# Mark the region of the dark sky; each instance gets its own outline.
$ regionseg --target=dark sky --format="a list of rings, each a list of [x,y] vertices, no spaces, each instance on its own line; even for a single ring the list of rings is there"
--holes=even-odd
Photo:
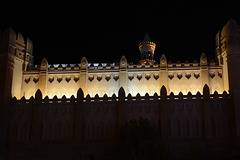
[[[1,18],[0,29],[3,30],[10,26],[17,32],[21,32],[25,37],[27,36],[33,41],[34,51],[33,49],[35,64],[39,64],[42,58],[45,57],[49,63],[79,63],[84,55],[89,62],[118,62],[123,54],[125,55],[128,61],[136,63],[140,60],[140,54],[138,49],[138,45],[144,37],[146,31],[149,33],[150,37],[157,45],[155,53],[155,60],[159,62],[160,55],[165,54],[168,60],[175,62],[178,60],[183,61],[187,60],[191,62],[195,59],[199,60],[201,53],[204,52],[209,59],[214,58],[215,50],[215,35],[227,22],[231,18],[240,23],[240,18],[239,5],[235,3],[227,1],[223,4],[208,5],[201,3],[185,3],[181,1],[169,3],[163,3],[160,1],[144,1],[146,2],[136,1],[137,3],[110,1],[108,3],[91,1],[85,2],[81,4],[78,2],[72,3],[64,1],[60,1],[53,4],[31,2],[35,4],[29,4],[1,5],[1,8],[8,8],[9,12],[1,11]]]

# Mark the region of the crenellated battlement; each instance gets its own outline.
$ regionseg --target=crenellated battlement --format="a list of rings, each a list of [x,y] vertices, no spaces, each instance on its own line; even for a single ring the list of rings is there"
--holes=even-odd
[[[104,94],[103,96],[99,96],[97,93],[94,97],[92,97],[88,94],[84,97],[79,97],[79,95],[75,96],[73,95],[69,98],[68,98],[64,95],[60,98],[59,99],[56,95],[52,98],[47,97],[49,96],[42,97],[42,94],[40,90],[38,90],[35,94],[35,99],[33,95],[28,99],[27,100],[24,96],[20,99],[16,99],[16,97],[13,97],[12,102],[18,104],[33,104],[36,100],[41,103],[44,104],[67,104],[67,103],[71,104],[79,102],[78,98],[79,100],[80,98],[83,103],[106,102],[115,102],[120,101],[120,94],[124,94],[122,96],[124,95],[123,100],[123,101],[130,102],[132,101],[137,102],[146,101],[151,102],[149,101],[170,100],[200,100],[204,99],[204,95],[205,97],[207,96],[198,92],[196,94],[192,94],[191,91],[184,95],[181,91],[176,95],[172,92],[169,94],[167,94],[167,91],[162,91],[167,89],[163,86],[160,91],[161,95],[157,94],[159,93],[155,93],[153,94],[155,95],[151,96],[147,93],[143,96],[142,97],[139,93],[135,96],[132,96],[129,92],[129,94],[125,96],[125,90],[124,93],[120,93],[118,90],[118,97],[115,93],[111,96],[106,95],[108,94]],[[208,99],[225,99],[229,97],[229,96],[226,91],[225,91],[221,94],[216,91],[212,94],[206,93],[209,92],[209,88],[207,85],[204,86],[208,88],[205,90],[208,90],[205,94],[208,94]],[[77,92],[83,92],[81,88],[77,90],[79,91]],[[37,96],[37,94],[40,94],[41,96]],[[41,98],[39,99],[36,98]]]
[[[88,69],[89,71],[100,70],[118,70],[119,68],[119,63],[88,63]],[[48,71],[66,71],[79,70],[81,66],[81,63],[77,64],[49,64],[48,67]],[[200,63],[195,60],[196,61],[191,62],[187,61],[183,62],[178,61],[174,63],[172,61],[168,61],[167,63],[167,67],[170,69],[179,69],[184,69],[184,67],[189,67],[187,68],[194,67],[200,67]],[[160,66],[161,65],[156,63],[151,65],[146,64],[146,65],[139,64],[127,63],[127,68],[130,69],[152,69],[156,68],[156,69],[160,67]],[[30,65],[27,71],[29,72],[35,70],[40,70],[40,66],[42,65]],[[220,66],[213,60],[211,60],[208,64],[209,67]]]
[[[147,93],[151,96],[153,96],[155,92],[159,93],[160,86],[164,85],[167,87],[168,93],[173,92],[177,95],[181,90],[185,95],[189,92],[195,94],[200,91],[204,84],[208,84],[210,86],[210,90],[212,94],[216,91],[221,92],[225,91],[221,87],[223,74],[222,73],[222,67],[213,61],[209,63],[205,59],[204,63],[198,63],[197,61],[180,63],[180,62],[172,63],[170,60],[168,63],[165,55],[160,58],[160,64],[137,64],[127,63],[126,57],[123,59],[124,63],[124,68],[121,64],[123,63],[120,59],[120,63],[88,63],[84,56],[84,66],[80,64],[49,64],[45,58],[40,65],[37,65],[28,69],[23,75],[23,88],[22,95],[29,99],[39,87],[40,75],[43,74],[45,78],[44,87],[46,88],[44,91],[44,96],[48,96],[52,98],[56,95],[59,99],[64,95],[69,99],[72,95],[76,96],[77,90],[84,82],[85,93],[93,97],[97,94],[102,97],[105,94],[110,97],[120,88],[122,80],[124,82],[126,93],[135,96],[139,93],[142,97]],[[203,84],[203,79],[207,79]],[[202,71],[206,72],[204,75]]]

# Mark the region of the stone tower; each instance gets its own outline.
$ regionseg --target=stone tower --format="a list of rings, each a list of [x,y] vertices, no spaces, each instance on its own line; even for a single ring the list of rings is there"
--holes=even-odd
[[[10,27],[3,32],[0,32],[0,90],[0,160],[5,159],[6,147],[5,148],[7,137],[8,121],[10,102],[10,98],[15,95],[17,98],[21,98],[22,82],[23,71],[26,70],[29,63],[32,63],[33,58],[32,55],[32,41],[28,38],[24,39],[21,33],[16,34]]]
[[[229,91],[231,102],[230,101],[232,107],[233,115],[229,116],[233,118],[233,126],[235,125],[236,126],[232,128],[236,136],[238,146],[240,143],[240,82],[240,71],[239,73],[240,65],[240,30],[237,23],[233,20],[231,18],[225,26],[224,26],[222,30],[217,33],[216,38],[216,48],[217,56],[219,63],[223,68],[224,88],[227,91]]]
[[[0,37],[0,47],[1,61],[3,61],[1,64],[1,70],[3,70],[0,74],[4,74],[9,76],[5,82],[1,83],[1,85],[3,84],[7,87],[11,87],[5,90],[5,94],[9,96],[14,96],[17,98],[21,98],[22,96],[21,90],[22,80],[23,71],[26,71],[28,65],[33,63],[32,49],[33,47],[32,42],[29,38],[25,39],[23,37],[21,33],[16,34],[11,28],[9,28],[4,31]],[[5,83],[9,83],[9,86],[5,84]],[[7,67],[12,67],[10,68],[12,69],[8,68]],[[10,69],[11,71],[8,70]]]
[[[150,38],[148,33],[147,32],[143,40],[139,45],[139,49],[141,54],[141,59],[140,63],[143,65],[148,63],[150,64],[154,64],[155,60],[154,62],[154,53],[156,46],[156,44],[152,42]]]

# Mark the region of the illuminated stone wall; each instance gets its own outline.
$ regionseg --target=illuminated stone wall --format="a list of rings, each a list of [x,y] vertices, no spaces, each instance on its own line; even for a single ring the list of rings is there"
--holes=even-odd
[[[175,94],[181,92],[185,95],[189,92],[195,95],[198,91],[201,93],[202,88],[205,84],[209,85],[211,95],[215,90],[219,93],[223,93],[223,86],[222,67],[217,65],[213,60],[211,63],[206,62],[205,67],[205,74],[204,74],[201,63],[193,62],[195,63],[168,63],[166,67],[166,75],[161,74],[160,70],[162,68],[160,64],[149,65],[131,64],[127,64],[126,71],[127,80],[126,93],[136,97],[137,93],[141,95],[147,94],[152,95],[155,93],[159,94],[159,90],[163,84],[165,85],[169,93],[173,92]],[[56,64],[47,66],[46,71],[45,94],[42,95],[52,98],[56,95],[59,98],[65,95],[68,99],[72,95],[76,96],[77,90],[81,85],[81,78],[80,74],[81,70],[80,68],[81,64]],[[103,63],[93,64],[89,63],[86,72],[82,73],[86,75],[86,87],[85,93],[93,97],[97,94],[101,97],[105,94],[111,96],[119,90],[121,77],[119,64],[107,64]],[[22,96],[25,96],[27,99],[34,95],[34,94],[39,87],[40,79],[41,66],[36,66],[35,68],[31,68],[24,72],[22,84]],[[162,79],[167,79],[166,84],[163,83]]]
[[[222,94],[225,89],[228,93],[228,76],[226,64],[224,58],[225,52],[221,54],[218,53],[219,63],[211,62],[207,61],[206,54],[201,55],[199,62],[172,63],[168,61],[165,55],[161,56],[159,63],[129,64],[124,56],[120,59],[119,63],[88,63],[85,56],[79,64],[49,64],[45,58],[42,60],[41,64],[33,66],[32,63],[32,43],[29,38],[25,39],[22,37],[21,33],[16,34],[12,29],[8,29],[1,35],[2,43],[2,48],[6,48],[6,53],[8,53],[12,59],[13,70],[11,90],[11,95],[19,99],[23,96],[28,99],[33,96],[38,89],[40,89],[44,97],[47,96],[50,98],[56,97],[60,98],[64,95],[69,99],[72,95],[76,96],[77,90],[78,88],[82,88],[85,93],[93,97],[97,94],[102,98],[105,94],[111,96],[118,91],[121,86],[123,87],[127,94],[134,96],[138,94],[143,95],[147,94],[152,95],[155,93],[159,94],[159,89],[164,85],[170,95],[171,91],[175,94],[181,92],[185,95],[189,92],[196,94],[199,90],[200,94],[202,87],[206,84],[209,86],[211,95],[215,91]]]

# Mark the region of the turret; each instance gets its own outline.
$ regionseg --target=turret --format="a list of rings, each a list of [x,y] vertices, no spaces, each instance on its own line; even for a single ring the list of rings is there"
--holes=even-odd
[[[138,45],[139,47],[139,48],[141,55],[141,59],[140,63],[143,65],[148,64],[154,64],[155,62],[154,57],[154,53],[156,46],[156,44],[152,42],[150,38],[148,33],[147,32],[142,42]]]
[[[234,118],[232,118],[236,121],[232,123],[237,125],[235,129],[234,127],[234,132],[237,139],[237,144],[239,148],[240,144],[240,100],[239,102],[240,96],[240,78],[239,74],[240,62],[240,30],[238,24],[234,20],[230,19],[226,25],[224,26],[222,30],[217,33],[216,38],[216,48],[217,56],[219,61],[219,65],[222,66],[223,72],[223,76],[224,88],[226,92],[229,92],[231,100],[231,102],[230,102],[233,106],[232,110],[234,111]]]
[[[5,75],[4,77],[8,77],[7,83],[10,83],[9,88],[5,91],[8,96],[12,96],[12,97],[16,96],[16,98],[20,98],[22,95],[21,96],[22,79],[23,71],[26,71],[28,65],[33,63],[32,48],[33,48],[32,41],[28,38],[24,39],[24,38],[21,33],[17,33],[17,35],[11,28],[8,28],[1,34],[0,39],[0,53],[3,61],[7,62],[9,67],[11,67],[12,73],[8,71],[5,73],[9,74],[7,76]],[[5,71],[1,72],[3,73],[6,71],[7,64],[3,63],[1,63],[2,67],[1,68],[5,70]],[[5,86],[7,85],[5,84],[1,84]]]

